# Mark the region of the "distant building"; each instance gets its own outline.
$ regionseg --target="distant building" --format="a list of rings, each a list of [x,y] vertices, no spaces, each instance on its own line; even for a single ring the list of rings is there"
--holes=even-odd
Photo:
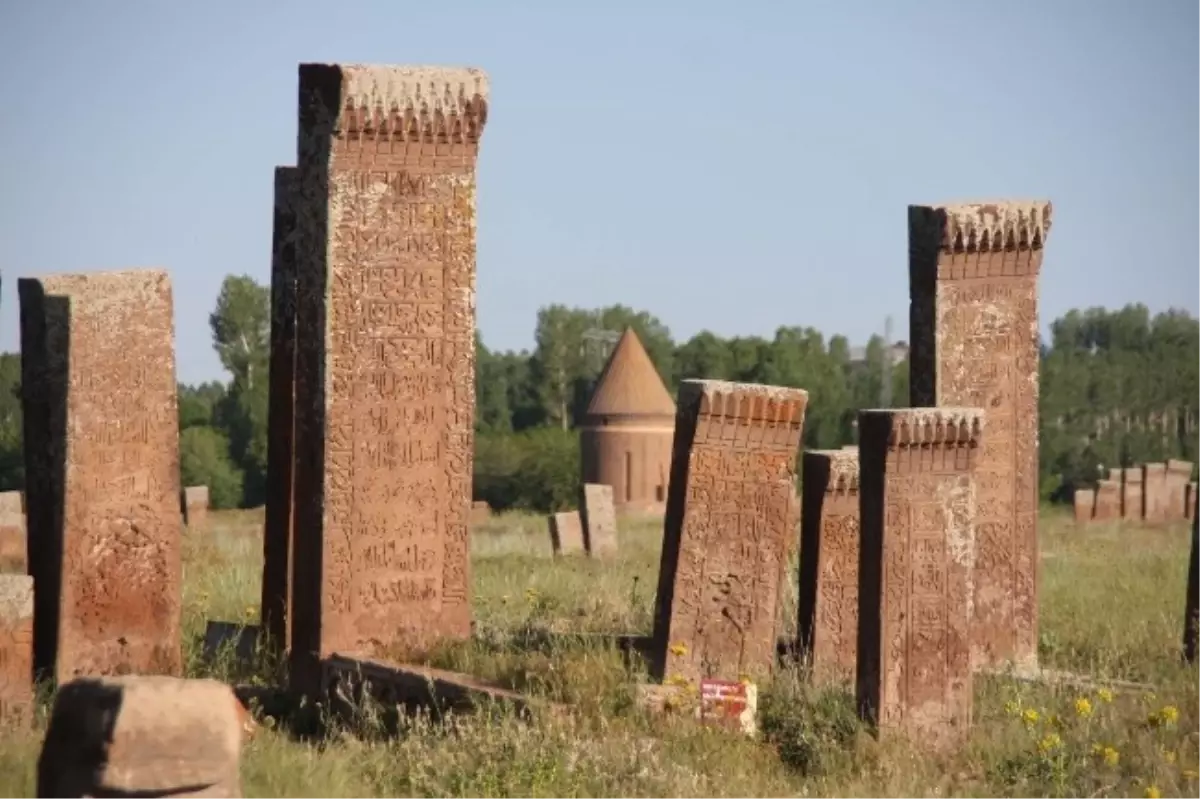
[[[657,511],[664,508],[671,461],[676,406],[648,354],[633,329],[627,328],[616,345],[598,380],[580,429],[582,482],[610,485],[613,490],[614,505],[621,511]]]

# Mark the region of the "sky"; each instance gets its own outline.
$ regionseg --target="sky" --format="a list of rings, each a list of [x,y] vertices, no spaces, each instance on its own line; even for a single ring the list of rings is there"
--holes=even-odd
[[[907,337],[907,204],[980,199],[1049,198],[1055,210],[1039,287],[1043,328],[1069,308],[1144,303],[1153,311],[1200,307],[1200,6],[1193,0],[1010,0],[1004,3],[876,0],[797,0],[793,2],[453,2],[258,0],[76,2],[5,0],[0,15],[0,350],[19,349],[18,276],[155,266],[170,270],[174,291],[178,379],[188,382],[223,378],[206,321],[227,273],[269,281],[273,167],[295,163],[297,67],[302,62],[461,65],[486,69],[492,88],[478,171],[478,325],[489,348],[532,348],[536,311],[550,302],[592,308],[619,303],[656,314],[680,342],[705,328],[721,335],[771,335],[779,325],[807,325],[863,343],[892,316],[894,339]]]

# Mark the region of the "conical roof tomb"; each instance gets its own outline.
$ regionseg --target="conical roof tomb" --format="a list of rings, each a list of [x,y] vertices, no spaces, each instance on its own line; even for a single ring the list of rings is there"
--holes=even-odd
[[[615,347],[599,378],[587,410],[587,417],[618,416],[675,416],[676,406],[647,352],[634,330],[627,327]]]

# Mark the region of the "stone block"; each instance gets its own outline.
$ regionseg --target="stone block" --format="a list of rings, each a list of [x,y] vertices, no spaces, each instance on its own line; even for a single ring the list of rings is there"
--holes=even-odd
[[[1165,463],[1148,463],[1142,465],[1143,475],[1143,517],[1146,522],[1152,524],[1161,524],[1166,522],[1168,517],[1168,498],[1167,469]]]
[[[0,725],[14,724],[27,725],[32,721],[34,704],[33,681],[33,657],[34,587],[33,578],[26,575],[0,574]]]
[[[856,692],[860,715],[875,724],[881,736],[899,733],[921,745],[939,749],[955,747],[967,738],[972,720],[972,616],[977,594],[973,589],[974,561],[978,553],[975,527],[979,502],[974,471],[983,448],[983,412],[977,409],[939,408],[925,409],[864,410],[859,413],[861,539],[859,625]]]
[[[206,524],[209,507],[209,490],[207,486],[192,486],[183,488],[182,508],[183,506],[184,523],[190,528],[201,528]]]
[[[796,535],[793,516],[797,452],[802,436],[808,393],[799,389],[703,380],[684,380],[679,389],[668,500],[657,593],[654,630],[655,650],[651,665],[651,676],[663,682],[683,680],[695,685],[702,679],[761,681],[773,671],[780,587]]]
[[[1113,521],[1121,518],[1121,482],[1117,480],[1098,480],[1095,496],[1093,521]]]
[[[20,491],[0,492],[0,566],[7,564],[9,568],[18,567],[24,572],[26,564],[26,521],[23,509],[23,497]]]
[[[800,646],[817,681],[852,682],[856,663],[858,615],[859,519],[859,469],[858,452],[856,448],[831,451],[810,450],[803,454],[799,607],[798,621]]]
[[[240,797],[239,761],[246,720],[245,712],[230,686],[214,680],[189,680],[158,676],[131,676],[116,678],[81,678],[64,684],[57,693],[38,765],[37,795],[43,797],[134,796]]]
[[[556,556],[579,554],[585,552],[582,522],[578,511],[554,513],[548,517],[549,532],[553,551]]]
[[[618,547],[616,518],[612,487],[600,484],[584,484],[580,509],[583,528],[584,545],[589,555],[601,557],[615,555]]]
[[[180,632],[181,599],[179,445],[172,292],[166,271],[148,269],[19,279],[30,574],[36,579],[35,667],[56,676],[60,684],[78,675],[178,673],[181,667]]]
[[[1092,519],[1094,510],[1096,506],[1096,490],[1076,489],[1073,497],[1074,519],[1077,524],[1088,524]]]
[[[1123,469],[1122,519],[1128,521],[1141,521],[1144,517],[1144,493],[1142,468],[1138,467],[1132,467]]]
[[[1166,506],[1165,515],[1167,521],[1171,521],[1189,518],[1190,514],[1186,510],[1189,483],[1193,469],[1194,463],[1187,461],[1173,459],[1166,461]]]

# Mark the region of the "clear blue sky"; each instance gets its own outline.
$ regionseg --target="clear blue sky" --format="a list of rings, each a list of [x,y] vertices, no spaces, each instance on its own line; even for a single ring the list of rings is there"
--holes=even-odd
[[[1200,239],[1197,4],[1194,0],[913,1],[667,2],[240,2],[7,0],[0,7],[0,349],[18,345],[16,276],[164,265],[174,278],[179,379],[189,382],[221,376],[206,321],[227,272],[269,279],[272,167],[295,159],[297,63],[309,61],[474,65],[490,72],[493,91],[479,169],[478,323],[489,347],[530,348],[536,309],[551,302],[594,307],[619,302],[656,313],[681,341],[706,327],[720,334],[770,334],[780,324],[809,325],[862,342],[892,314],[898,339],[907,333],[906,204],[1003,197],[1050,198],[1056,209],[1041,285],[1042,326],[1070,307],[1144,302],[1156,311],[1175,306],[1197,312]]]

